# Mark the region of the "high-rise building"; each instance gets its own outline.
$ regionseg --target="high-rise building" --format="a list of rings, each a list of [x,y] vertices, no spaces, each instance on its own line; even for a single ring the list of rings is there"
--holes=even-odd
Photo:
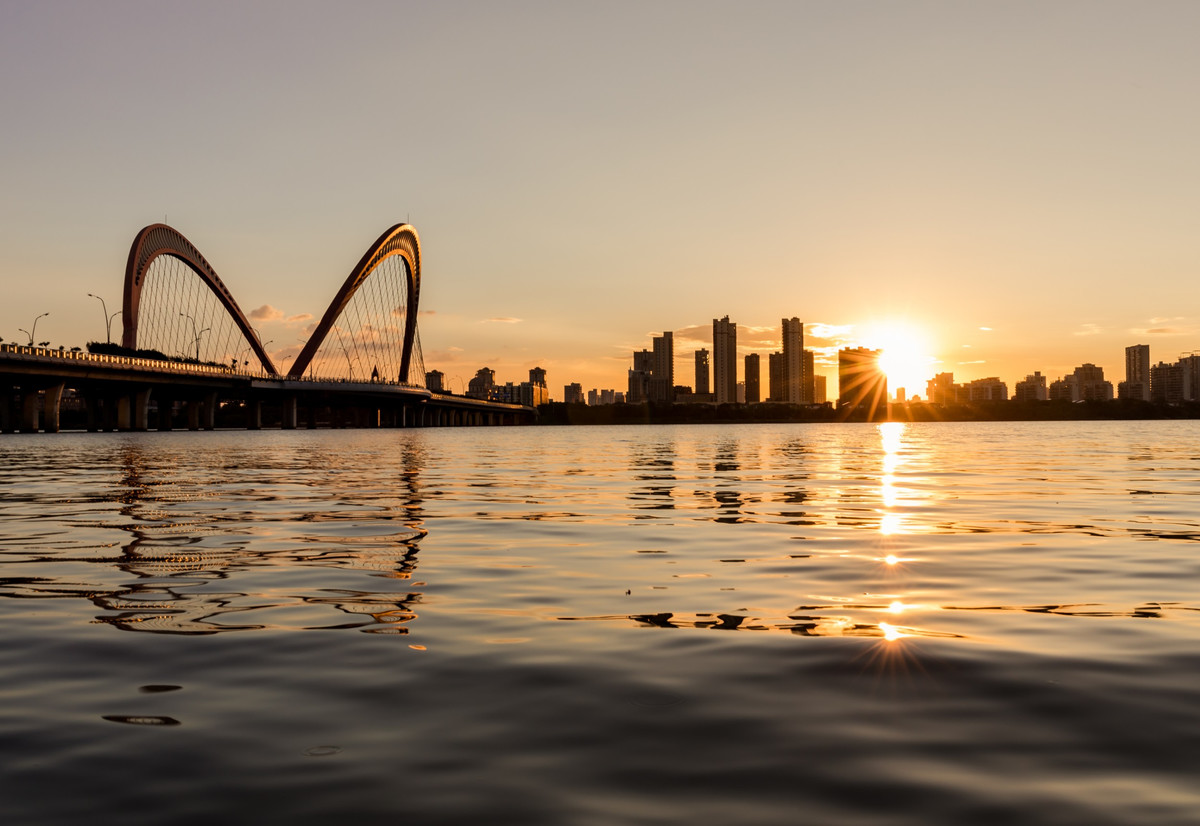
[[[815,393],[815,387],[814,374],[815,376],[814,353],[810,350],[802,350],[802,386],[801,395],[802,403],[809,404],[815,403],[816,398]]]
[[[839,351],[839,408],[864,408],[869,417],[886,412],[888,394],[886,376],[880,367],[879,362],[881,351],[862,347],[846,348]]]
[[[633,365],[628,374],[628,383],[626,397],[629,403],[634,404],[644,403],[650,399],[650,384],[653,367],[653,352],[644,349],[633,353]]]
[[[812,397],[805,397],[805,391],[803,351],[803,325],[798,318],[782,319],[782,350],[784,362],[784,400],[793,404],[809,403]]]
[[[487,400],[491,398],[493,389],[495,385],[495,371],[485,367],[478,370],[475,377],[469,381],[466,396],[473,398]]]
[[[570,404],[583,404],[585,399],[582,387],[580,383],[572,383],[564,386],[564,402]]]
[[[1192,397],[1191,377],[1190,373],[1182,362],[1171,364],[1161,362],[1152,367],[1150,371],[1153,394],[1152,401],[1161,404],[1176,405]]]
[[[760,355],[755,353],[745,356],[744,365],[745,401],[751,404],[761,402],[760,379]]]
[[[709,350],[701,348],[695,352],[695,388],[694,393],[698,395],[710,393],[709,376],[710,363],[709,358]]]
[[[1046,379],[1038,370],[1034,374],[1026,376],[1024,380],[1016,382],[1013,400],[1019,402],[1042,401],[1048,400],[1048,389]]]
[[[813,393],[813,404],[824,404],[828,401],[826,386],[827,377],[823,375],[818,375],[814,374],[813,377],[814,388]]]
[[[529,374],[529,383],[536,385],[547,386],[546,377],[546,372],[545,368],[535,367],[530,369]]]
[[[1152,393],[1151,381],[1149,345],[1139,345],[1130,346],[1125,348],[1125,377],[1123,397],[1149,401]]]
[[[727,315],[721,319],[713,319],[713,364],[715,401],[719,404],[726,403],[736,403],[737,397],[737,359],[736,323],[730,321]]]
[[[782,353],[778,352],[769,353],[768,360],[768,401],[775,402],[785,402],[784,387],[784,358]]]
[[[664,403],[669,403],[673,401],[674,392],[673,353],[673,332],[665,331],[661,336],[652,338],[653,357],[649,393],[650,401]]]
[[[981,379],[973,380],[967,384],[968,397],[971,402],[1002,401],[1007,401],[1008,397],[1007,385],[997,377],[989,377]]]
[[[426,383],[426,388],[432,392],[439,393],[444,393],[444,372],[437,370],[426,371],[425,377]]]

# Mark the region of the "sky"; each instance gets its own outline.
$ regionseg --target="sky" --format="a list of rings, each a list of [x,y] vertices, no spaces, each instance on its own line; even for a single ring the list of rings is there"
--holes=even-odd
[[[299,350],[307,315],[319,317],[365,249],[392,223],[411,222],[422,241],[421,339],[427,369],[441,369],[453,391],[486,365],[500,381],[523,381],[533,365],[546,368],[552,398],[561,399],[563,385],[624,389],[633,354],[666,329],[675,332],[676,382],[692,384],[693,349],[711,346],[711,320],[727,315],[739,325],[739,355],[778,350],[780,318],[800,317],[833,393],[837,346],[889,346],[909,349],[908,391],[923,393],[923,376],[952,371],[959,382],[996,375],[1012,385],[1036,369],[1053,380],[1090,361],[1115,383],[1123,378],[1125,346],[1149,343],[1154,363],[1200,348],[1200,316],[1194,299],[1200,264],[1200,4],[1192,2],[477,2],[168,2],[0,0],[0,338],[20,342],[39,313],[37,337],[69,347],[105,337],[98,295],[118,309],[128,247],[141,227],[165,220],[200,248],[279,358]]]

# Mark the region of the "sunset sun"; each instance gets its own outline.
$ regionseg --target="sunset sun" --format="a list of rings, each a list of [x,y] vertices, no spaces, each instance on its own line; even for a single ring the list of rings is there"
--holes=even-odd
[[[894,394],[898,388],[903,388],[908,396],[915,394],[924,395],[926,381],[933,376],[936,359],[930,353],[928,338],[920,329],[903,322],[885,322],[866,326],[863,332],[863,338],[871,347],[881,349],[880,366],[887,378],[889,392]]]

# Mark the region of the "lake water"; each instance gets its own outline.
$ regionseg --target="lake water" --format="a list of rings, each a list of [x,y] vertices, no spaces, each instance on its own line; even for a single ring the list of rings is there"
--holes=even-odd
[[[1200,455],[1195,422],[795,425],[18,435],[0,437],[0,810],[4,823],[344,823],[360,817],[415,824],[1200,824]]]

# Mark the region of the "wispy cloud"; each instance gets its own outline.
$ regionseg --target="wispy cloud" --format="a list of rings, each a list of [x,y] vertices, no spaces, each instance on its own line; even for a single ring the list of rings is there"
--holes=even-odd
[[[313,319],[313,315],[310,313],[300,313],[287,317],[285,320],[287,324],[297,324],[306,322]]]
[[[1080,329],[1073,332],[1073,335],[1078,336],[1089,336],[1101,334],[1103,332],[1103,328],[1099,325],[1094,323],[1086,323],[1081,325]]]
[[[523,319],[512,317],[492,317],[494,318],[489,318],[482,321],[479,323],[499,323],[510,324],[521,323]]]
[[[981,364],[986,363],[986,360],[981,359],[980,360],[962,361],[956,364],[960,365]]]
[[[980,331],[984,331],[989,332],[993,331],[993,328],[986,326],[981,326],[978,328]]]

